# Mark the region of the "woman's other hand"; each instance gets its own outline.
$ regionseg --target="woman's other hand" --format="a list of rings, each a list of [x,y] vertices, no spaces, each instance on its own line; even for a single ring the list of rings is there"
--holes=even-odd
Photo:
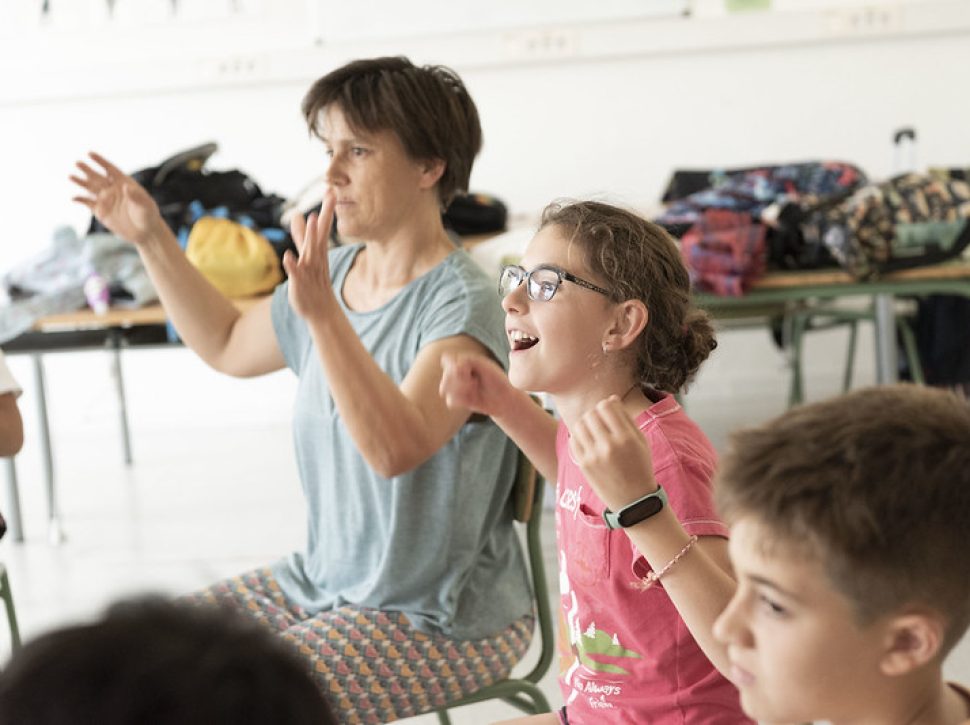
[[[298,257],[289,250],[284,253],[283,266],[289,278],[289,303],[303,319],[309,321],[327,309],[328,304],[332,304],[333,293],[329,273],[329,238],[334,215],[335,196],[332,190],[327,190],[319,214],[313,213],[305,221],[301,214],[296,214],[291,222],[291,234],[299,252]]]
[[[71,175],[69,179],[83,189],[88,196],[75,196],[73,200],[86,206],[99,221],[115,235],[141,247],[161,228],[166,227],[156,203],[142,186],[99,154],[91,152],[89,157],[104,170],[97,170],[84,161],[78,161],[76,165],[82,175]]]

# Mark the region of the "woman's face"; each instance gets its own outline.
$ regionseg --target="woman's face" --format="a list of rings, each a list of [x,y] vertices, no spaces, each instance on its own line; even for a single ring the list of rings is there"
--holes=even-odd
[[[409,157],[397,135],[393,131],[362,132],[351,128],[339,105],[331,104],[321,113],[320,134],[330,159],[326,177],[336,196],[335,213],[338,231],[342,236],[361,241],[382,241],[394,235],[412,218],[421,198],[428,204],[428,189],[436,204],[435,182],[428,183],[427,165]]]
[[[521,389],[563,395],[588,388],[591,376],[603,361],[603,339],[612,319],[612,303],[605,295],[572,281],[561,281],[551,300],[544,301],[530,299],[527,292],[528,282],[524,281],[503,298],[503,307],[506,312],[506,329],[511,348],[509,376],[512,384]],[[602,280],[595,279],[584,264],[579,243],[570,243],[559,226],[549,225],[540,230],[530,242],[519,265],[528,272],[544,265],[562,270],[600,287],[605,286]]]

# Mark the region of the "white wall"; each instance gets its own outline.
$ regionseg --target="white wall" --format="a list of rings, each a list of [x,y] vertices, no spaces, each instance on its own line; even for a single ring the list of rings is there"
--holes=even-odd
[[[451,64],[462,73],[480,108],[486,140],[472,179],[473,187],[500,195],[517,213],[534,213],[556,195],[611,194],[640,207],[653,205],[672,169],[820,158],[851,160],[878,178],[892,169],[891,132],[909,123],[920,131],[920,164],[970,164],[966,70],[970,65],[970,4],[966,1],[891,5],[887,32],[846,32],[831,10],[757,14],[744,18],[640,19],[513,30],[398,37],[390,15],[381,39],[322,39],[313,47],[314,29],[329,17],[313,4],[292,1],[256,7],[265,14],[278,5],[280,16],[263,22],[263,36],[245,22],[167,24],[72,31],[57,27],[20,33],[20,42],[0,52],[0,199],[5,229],[0,239],[0,269],[47,242],[51,228],[60,223],[85,224],[87,215],[69,200],[73,189],[66,179],[74,161],[89,149],[99,149],[127,170],[149,165],[184,147],[212,139],[221,145],[212,168],[242,168],[270,191],[291,195],[323,169],[323,151],[307,137],[297,106],[312,79],[355,54],[407,52],[417,61]],[[379,35],[383,14],[375,10],[398,3],[363,2],[371,35]],[[566,47],[544,51],[522,46],[547,30]],[[344,9],[340,28],[355,19]]]

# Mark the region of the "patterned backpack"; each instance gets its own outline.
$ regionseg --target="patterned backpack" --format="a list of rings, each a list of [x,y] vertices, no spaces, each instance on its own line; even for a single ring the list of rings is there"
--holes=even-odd
[[[811,215],[803,223],[803,234],[822,239],[833,255],[852,276],[861,279],[871,279],[893,271],[938,263],[957,256],[970,244],[970,185],[961,180],[941,178],[925,174],[911,173],[895,177],[883,183],[864,186],[842,203]]]

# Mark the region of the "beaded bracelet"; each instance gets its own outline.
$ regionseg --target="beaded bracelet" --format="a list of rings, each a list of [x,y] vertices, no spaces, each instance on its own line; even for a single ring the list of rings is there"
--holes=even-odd
[[[677,562],[689,552],[698,539],[697,535],[691,535],[688,541],[678,553],[665,565],[658,571],[650,571],[639,581],[632,583],[632,586],[644,592],[651,588],[653,584],[660,580]]]

